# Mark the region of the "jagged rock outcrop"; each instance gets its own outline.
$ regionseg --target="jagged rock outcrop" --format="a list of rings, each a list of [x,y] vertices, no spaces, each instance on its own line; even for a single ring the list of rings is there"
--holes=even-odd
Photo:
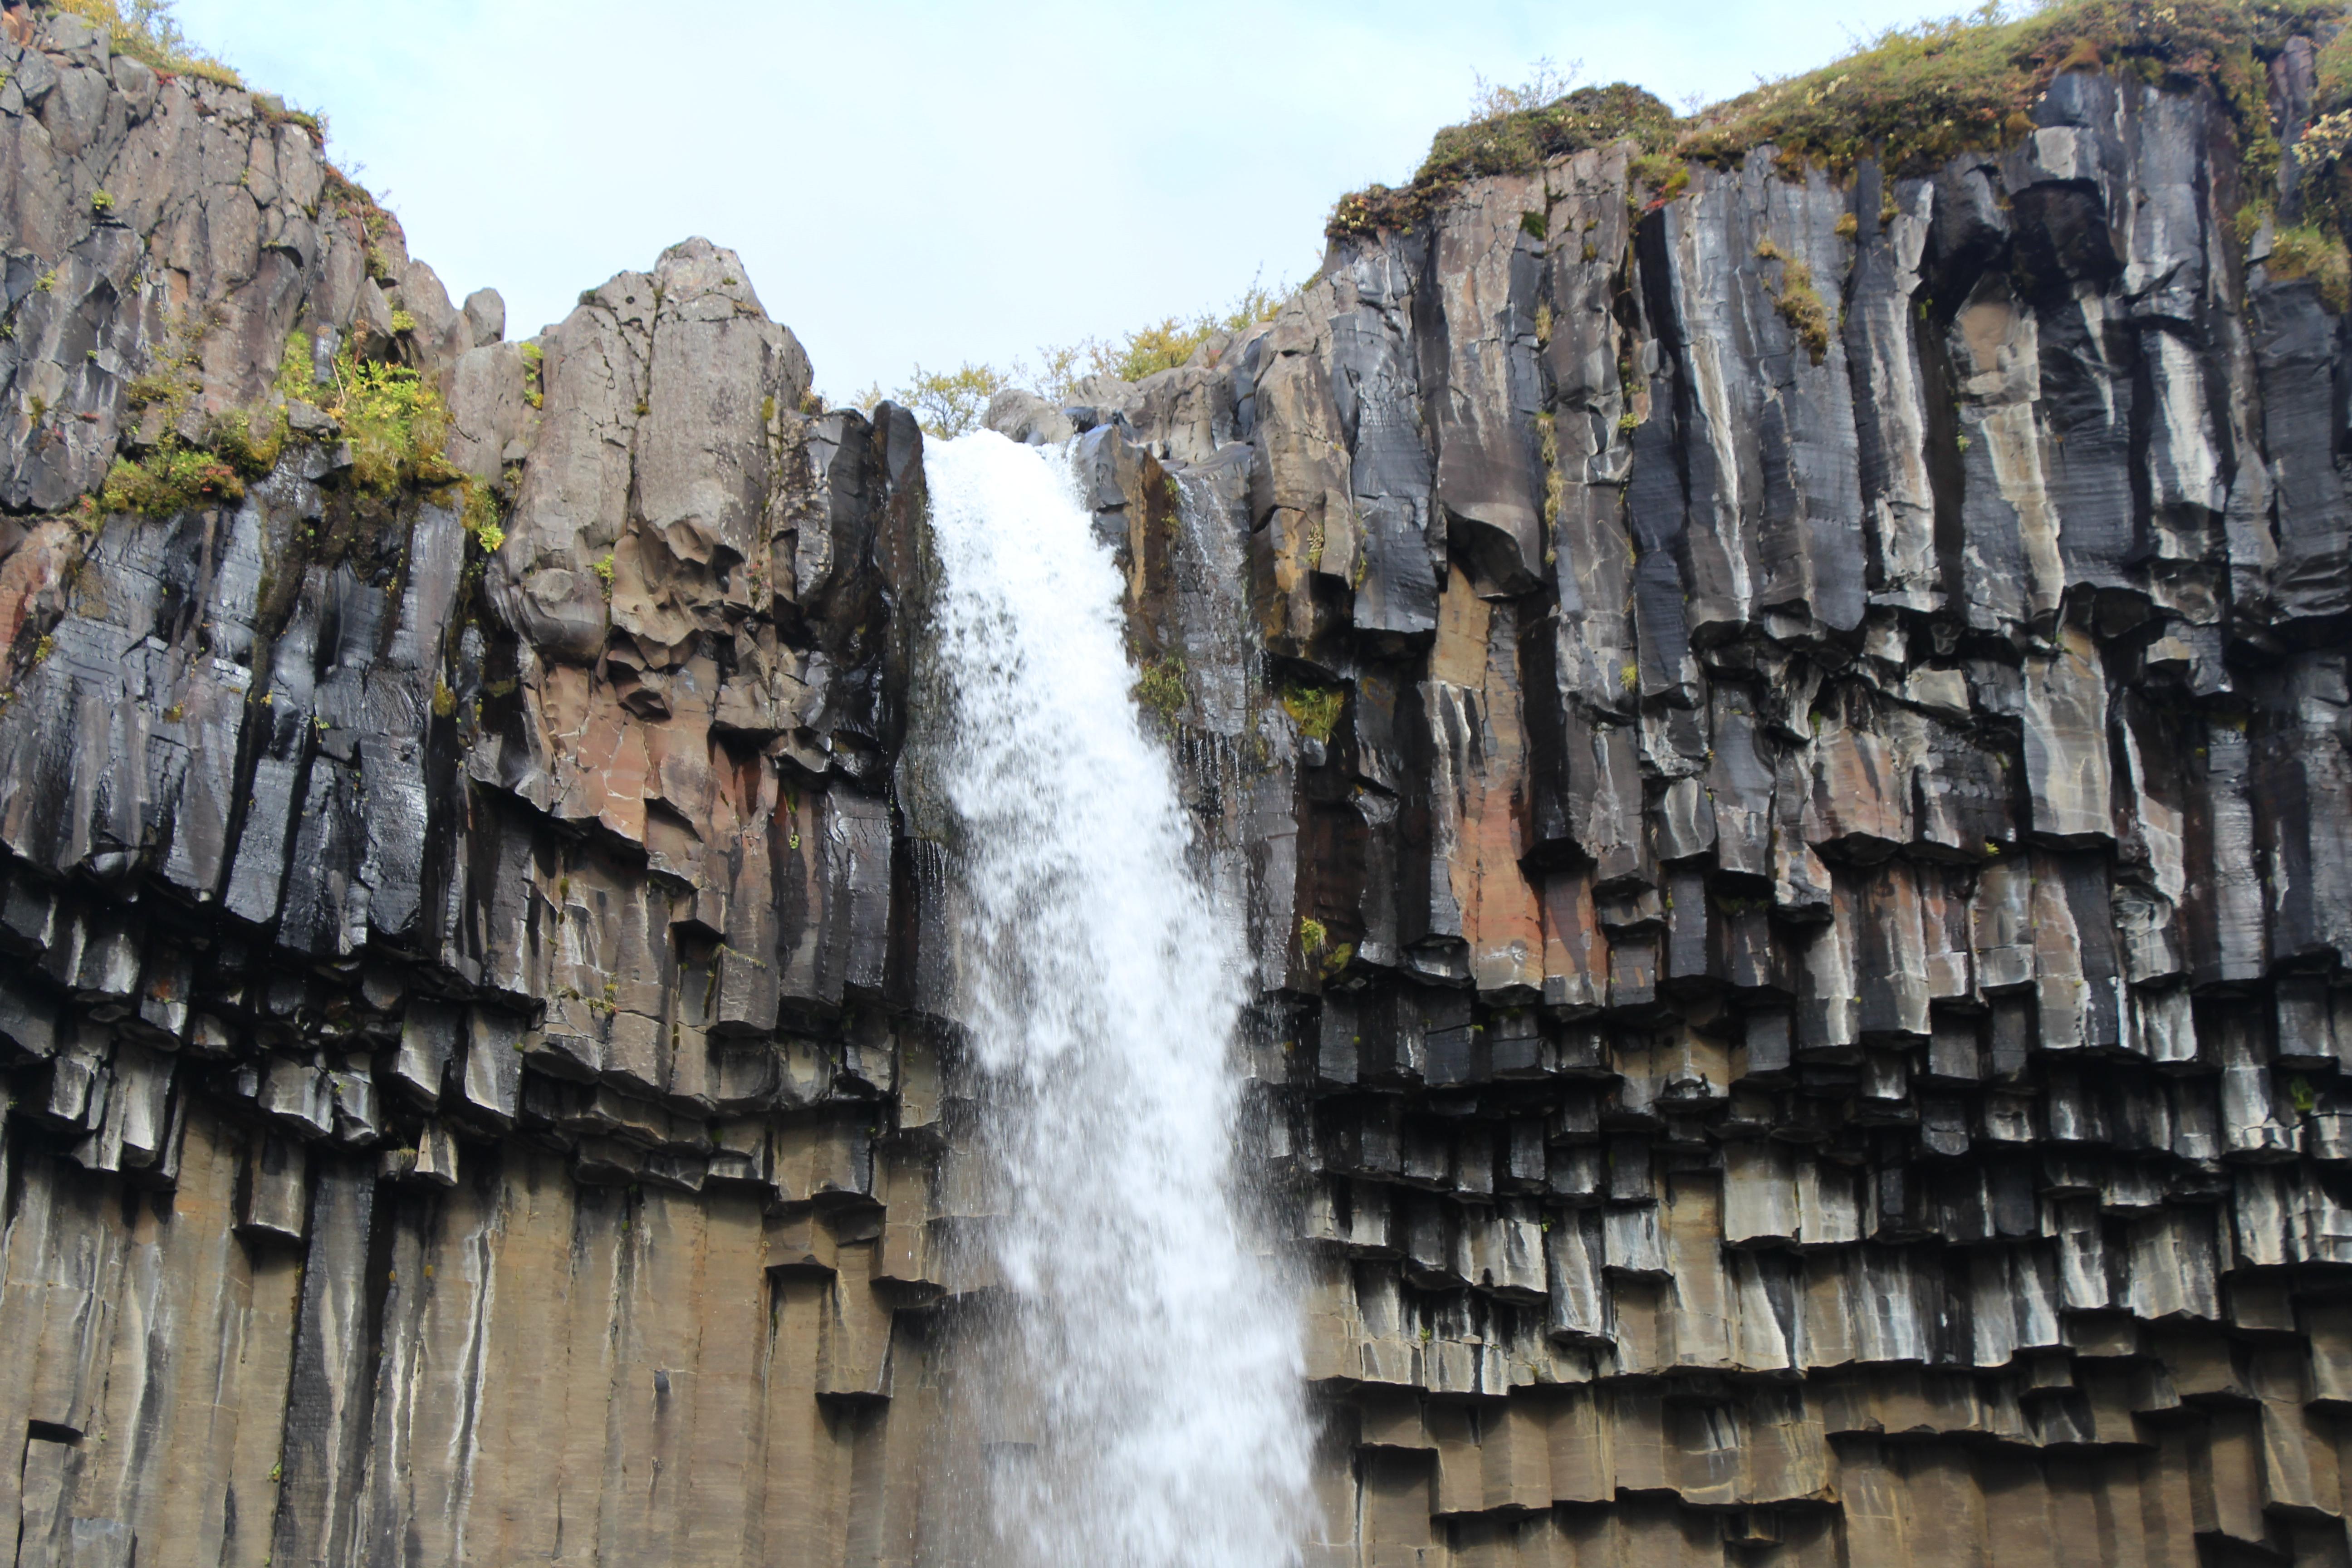
[[[1141,699],[1164,724],[1201,824],[1204,869],[1251,927],[1253,1127],[1307,1279],[1326,1489],[1310,1563],[2346,1562],[2338,1427],[2352,1402],[2347,646],[2352,595],[2337,315],[2238,238],[2234,126],[2211,97],[2083,71],[2058,78],[2017,146],[1916,178],[1789,176],[1765,150],[1657,198],[1619,146],[1467,184],[1415,229],[1350,236],[1275,321],[1082,409],[1005,400],[1011,434],[1062,439],[1123,567]],[[990,1282],[940,834],[908,734],[928,573],[920,434],[904,410],[819,411],[804,356],[725,250],[690,240],[520,343],[493,294],[455,306],[388,217],[331,174],[308,128],[237,90],[157,75],[54,15],[31,49],[0,48],[7,329],[0,337],[0,625],[13,679],[0,718],[0,1506],[20,1563],[934,1563],[958,1552],[943,1448],[1021,1437],[957,1347]],[[353,386],[388,365],[425,402],[390,447]],[[2291,141],[2308,114],[2308,48],[2273,68],[2275,126]]]
[[[1256,851],[1254,920],[1316,1288],[1312,1370],[1330,1397],[1330,1487],[1318,1562],[2101,1562],[2343,1561],[2335,1394],[2342,1372],[2343,1079],[2347,513],[2334,420],[2344,339],[2315,281],[2273,278],[2240,239],[2235,131],[2214,98],[2081,72],[2056,79],[2020,146],[1916,178],[1790,176],[1766,149],[1653,197],[1620,145],[1467,184],[1412,230],[1342,235],[1321,276],[1271,322],[1094,412],[1167,461],[1227,475],[1267,678],[1244,839]],[[2294,131],[2298,55],[2274,71],[2278,126]]]

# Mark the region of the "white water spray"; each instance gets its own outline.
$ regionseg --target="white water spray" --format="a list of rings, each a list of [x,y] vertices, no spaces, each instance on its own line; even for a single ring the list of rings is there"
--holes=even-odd
[[[1093,533],[1066,459],[982,433],[931,447],[926,465],[941,575],[935,611],[940,673],[954,710],[939,776],[953,812],[968,911],[962,934],[973,1047],[992,1081],[1003,1219],[996,1258],[1035,1405],[1035,1453],[991,1472],[996,1537],[1018,1559],[1057,1568],[1279,1568],[1298,1559],[1309,1458],[1297,1306],[1252,1241],[1236,1142],[1235,1028],[1244,996],[1237,921],[1221,918],[1186,864],[1190,828],[1164,750],[1146,738],[1129,689],[1115,564]]]

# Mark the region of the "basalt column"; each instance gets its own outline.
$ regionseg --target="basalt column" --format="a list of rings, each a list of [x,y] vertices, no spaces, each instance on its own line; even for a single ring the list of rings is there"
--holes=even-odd
[[[1011,760],[992,735],[997,807],[1060,799],[1152,837],[1057,839],[1066,868],[1144,900],[1046,951],[996,951],[971,880],[979,807],[925,743],[943,732],[950,456],[898,407],[831,410],[731,252],[689,239],[525,341],[488,290],[455,305],[388,215],[331,169],[311,126],[263,95],[145,67],[73,17],[42,11],[33,47],[0,46],[0,1552],[31,1564],[976,1564],[1038,1454],[1059,1367],[989,1380],[1044,1349],[1006,1310],[1017,1252],[1137,1348],[1121,1413],[1144,1448],[1200,1401],[1202,1320],[1154,1320],[1218,1269],[1276,1286],[1298,1375],[1240,1413],[1223,1454],[1288,1504],[1311,1565],[2341,1563],[2351,1367],[2352,507],[2345,492],[2342,298],[2290,237],[2326,25],[2261,58],[2239,93],[2078,59],[1981,153],[1835,175],[1771,149],[1664,167],[1614,142],[1430,191],[1408,226],[1343,205],[1325,268],[1276,316],[1145,382],[999,403],[985,447],[1050,474],[1113,623]],[[1073,1034],[1128,1047],[1217,1007],[1215,1152],[1153,1165],[1165,1209],[1069,1197],[1095,1230],[1007,1239],[1006,1068],[979,1004],[1019,966],[1142,958]],[[1125,1226],[1227,1215],[1197,1259]],[[1034,1545],[1082,1531],[1032,1493]]]

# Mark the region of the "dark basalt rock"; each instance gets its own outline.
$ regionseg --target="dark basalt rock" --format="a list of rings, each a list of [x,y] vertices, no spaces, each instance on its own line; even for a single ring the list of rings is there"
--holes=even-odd
[[[1408,231],[1355,233],[1273,321],[1081,409],[1000,398],[991,418],[1019,439],[1070,438],[1213,881],[1248,935],[1250,1143],[1302,1266],[1328,1489],[1310,1562],[2343,1562],[2336,1422],[2352,1404],[2352,1142],[2351,525],[2336,448],[2343,333],[2312,282],[2272,279],[2230,230],[2212,100],[2085,71],[2059,77],[2021,144],[1917,178],[1788,176],[1766,150],[1638,208],[1623,143],[1452,187]],[[948,1562],[959,1426],[944,1411],[991,1281],[944,825],[919,744],[929,564],[920,431],[906,410],[806,412],[808,362],[725,251],[698,239],[606,284],[526,346],[487,292],[456,309],[389,220],[340,192],[308,132],[239,91],[157,76],[57,16],[1,85],[0,619],[12,679],[0,719],[0,1503],[25,1562]],[[494,552],[455,484],[362,488],[324,382],[345,344],[410,365],[447,404],[447,463],[500,502]],[[83,508],[118,456],[214,438],[225,413],[284,408],[288,438],[244,490],[157,518]],[[2310,61],[2273,75],[2282,129],[2308,118]]]

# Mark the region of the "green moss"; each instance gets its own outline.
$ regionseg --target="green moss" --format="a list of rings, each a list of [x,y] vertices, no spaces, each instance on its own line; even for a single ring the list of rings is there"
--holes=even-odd
[[[1830,340],[1831,321],[1826,307],[1814,286],[1809,266],[1801,260],[1784,255],[1769,238],[1759,243],[1755,253],[1759,260],[1780,262],[1780,278],[1778,289],[1772,290],[1776,310],[1808,353],[1812,364],[1823,363]]]
[[[1328,927],[1323,922],[1311,917],[1301,917],[1297,928],[1298,949],[1303,963],[1318,971],[1326,981],[1341,973],[1353,960],[1355,950],[1352,943],[1332,943]]]
[[[1377,185],[1342,198],[1326,227],[1332,238],[1385,228],[1410,229],[1462,184],[1482,176],[1529,171],[1552,157],[1628,140],[1645,152],[1662,152],[1672,142],[1677,121],[1666,104],[1641,88],[1623,82],[1576,89],[1541,106],[1507,107],[1439,132],[1413,180],[1401,190]]]
[[[53,0],[58,9],[77,16],[110,33],[112,48],[166,74],[192,76],[230,87],[244,86],[236,72],[215,58],[194,47],[182,34],[172,14],[172,0]]]
[[[1328,944],[1328,928],[1321,922],[1310,917],[1303,917],[1298,921],[1297,935],[1301,954],[1310,964],[1318,962],[1325,952]]]
[[[256,409],[231,410],[210,418],[198,440],[184,436],[203,385],[198,364],[203,331],[184,317],[170,323],[151,368],[131,381],[125,393],[131,406],[159,412],[146,423],[157,444],[141,460],[119,459],[90,505],[93,516],[116,511],[166,517],[195,505],[232,503],[244,496],[246,483],[268,473],[278,462],[290,436],[284,408],[276,401]],[[273,390],[287,401],[310,393],[310,339],[299,331],[289,338]]]
[[[308,132],[316,144],[323,145],[328,134],[327,121],[322,114],[289,106],[279,96],[267,93],[256,93],[253,100],[256,115],[269,125],[293,124]]]
[[[173,366],[142,374],[130,381],[125,389],[126,403],[134,408],[178,403],[197,389],[187,373]]]
[[[2139,0],[2064,0],[2009,21],[1994,7],[1883,34],[1869,46],[1822,69],[1761,87],[1701,114],[1677,149],[1687,156],[1725,163],[1769,142],[1787,158],[1842,171],[1874,154],[1894,172],[1923,171],[1969,148],[1994,148],[2028,132],[2032,106],[2055,76],[2073,69],[2107,69],[2179,88],[2210,85],[2243,115],[2256,65],[2273,57],[2295,36],[2312,37],[2345,13],[2341,0],[2178,0],[2160,5]]]
[[[1191,700],[1183,680],[1188,667],[1181,655],[1144,661],[1131,692],[1140,710],[1165,725],[1174,725]]]
[[[606,555],[593,563],[592,570],[599,580],[604,597],[609,603],[612,596],[615,573],[614,554],[608,552]]]
[[[382,246],[385,237],[398,230],[397,221],[367,189],[331,163],[321,165],[324,185],[322,208],[331,208],[358,225],[366,274],[381,283],[397,285],[398,279],[391,275],[388,254]]]
[[[244,499],[246,483],[234,468],[210,453],[175,447],[157,449],[142,460],[117,459],[100,489],[100,505],[105,511],[166,518],[202,504],[229,504]]]
[[[1635,190],[1649,190],[1655,201],[1668,201],[1682,195],[1688,187],[1690,177],[1687,165],[1669,151],[1648,153],[1633,160],[1629,171],[1632,184]]]
[[[1345,707],[1345,693],[1343,689],[1293,686],[1284,689],[1280,700],[1283,709],[1304,734],[1320,742],[1328,742]]]
[[[231,411],[215,421],[205,443],[215,455],[248,479],[258,479],[275,467],[287,437],[288,428],[283,412],[274,407],[255,414],[241,410]]]
[[[2271,279],[2283,280],[2308,279],[2314,281],[2323,303],[2330,311],[2342,316],[2352,304],[2352,258],[2343,240],[2315,223],[2276,232],[2266,267]]]
[[[2352,30],[2335,30],[2352,6],[2343,0],[2055,0],[2011,19],[1998,5],[1884,34],[1821,69],[1772,82],[1680,121],[1651,96],[1627,85],[1580,89],[1548,105],[1494,111],[1439,132],[1413,182],[1399,191],[1378,185],[1343,199],[1328,226],[1332,237],[1412,226],[1468,178],[1528,171],[1563,153],[1622,140],[1635,146],[1634,182],[1667,200],[1681,193],[1685,160],[1727,165],[1769,144],[1790,173],[1810,163],[1842,176],[1870,157],[1895,174],[1926,172],[1966,150],[1995,150],[2031,132],[2032,106],[2055,77],[2071,69],[2104,69],[2179,89],[2210,89],[2237,121],[2245,188],[2261,188],[2275,172],[2279,154],[2267,113],[2266,66],[2297,36],[2320,41],[2320,110],[2352,106]]]

